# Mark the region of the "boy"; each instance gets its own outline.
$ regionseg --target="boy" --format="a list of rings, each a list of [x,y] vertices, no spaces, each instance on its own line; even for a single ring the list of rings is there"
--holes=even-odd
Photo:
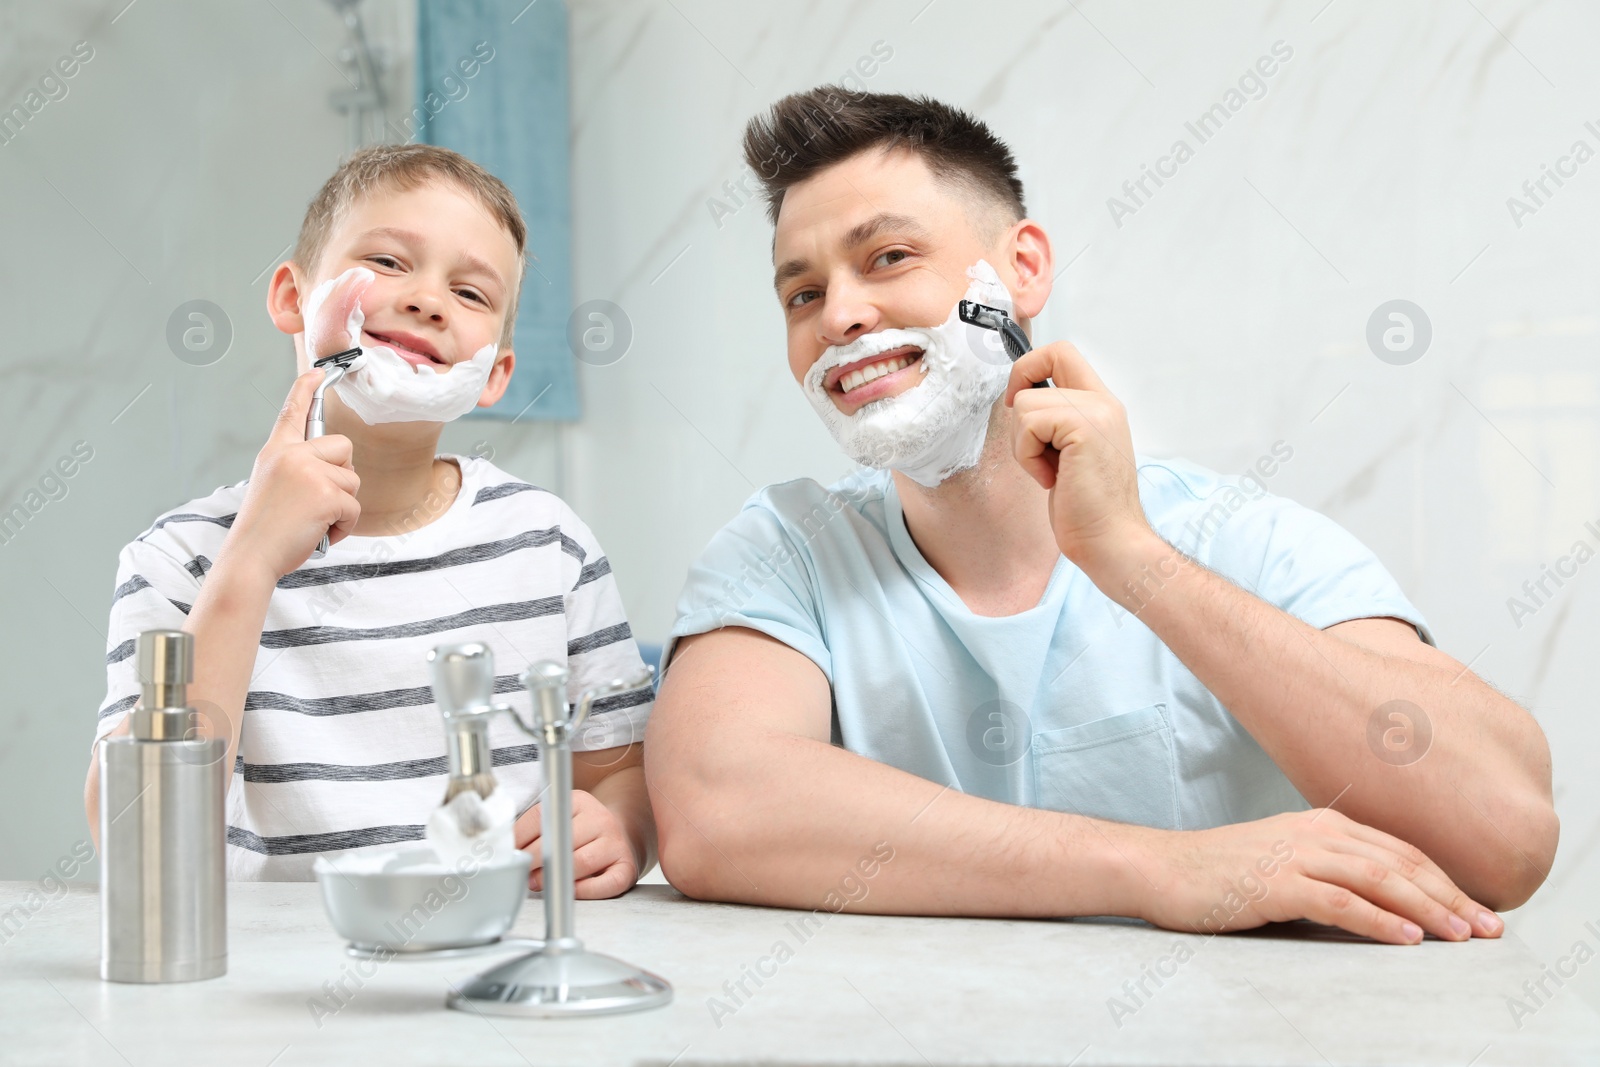
[[[527,232],[511,193],[500,181],[457,153],[428,145],[383,145],[360,150],[340,167],[309,206],[293,256],[272,277],[267,306],[276,327],[294,336],[299,376],[248,479],[168,512],[122,551],[110,621],[107,691],[95,741],[127,730],[126,715],[139,696],[132,642],[143,629],[180,627],[195,634],[195,679],[188,692],[212,736],[228,737],[228,876],[243,879],[309,879],[316,855],[421,838],[428,815],[443,799],[447,769],[442,722],[432,695],[425,654],[433,645],[468,640],[484,641],[496,656],[496,694],[516,692],[521,669],[534,660],[556,659],[571,670],[570,698],[591,684],[633,673],[641,664],[607,560],[589,530],[561,500],[476,458],[434,453],[446,420],[502,397],[516,361],[510,348]],[[654,863],[654,827],[642,780],[642,733],[653,695],[647,688],[602,700],[574,746],[574,841],[577,896],[594,899],[623,893]],[[537,843],[542,776],[532,741],[501,718],[491,729],[496,778],[518,801],[515,842],[536,857],[531,888],[541,888]],[[304,440],[310,396],[325,373],[310,362],[359,345],[364,363],[325,394],[326,437]],[[92,758],[85,792],[90,824],[98,826],[98,766]],[[324,558],[309,558],[325,533],[332,545]]]

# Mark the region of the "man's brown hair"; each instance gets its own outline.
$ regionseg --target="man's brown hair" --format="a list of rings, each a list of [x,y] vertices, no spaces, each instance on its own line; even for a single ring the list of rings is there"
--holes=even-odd
[[[776,223],[786,190],[822,170],[866,150],[905,148],[917,154],[939,181],[956,191],[974,195],[998,208],[1014,222],[1026,216],[1023,189],[1011,151],[980,119],[929,97],[855,92],[837,85],[825,85],[780,99],[767,113],[751,119],[745,129],[743,147],[745,159],[762,184],[770,222]]]
[[[514,241],[519,261],[518,277],[512,279],[501,340],[502,349],[512,342],[525,258],[527,230],[514,196],[506,185],[472,160],[450,149],[424,144],[380,144],[359,149],[344,161],[313,198],[307,210],[291,259],[304,270],[314,273],[330,235],[340,216],[361,198],[380,191],[411,190],[432,183],[448,183],[475,197]]]

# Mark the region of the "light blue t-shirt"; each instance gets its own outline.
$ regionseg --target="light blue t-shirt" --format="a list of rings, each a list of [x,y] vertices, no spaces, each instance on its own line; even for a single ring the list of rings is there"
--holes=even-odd
[[[922,555],[908,534],[895,484],[886,472],[863,470],[828,489],[807,478],[764,488],[712,540],[688,573],[671,639],[735,625],[766,633],[815,661],[833,687],[833,743],[927,779],[998,801],[1171,829],[1201,829],[1306,808],[1307,803],[1254,739],[1149,628],[1104,594],[1067,558],[1060,558],[1038,606],[998,619],[973,615]],[[1330,518],[1265,491],[1263,482],[1224,477],[1185,461],[1139,458],[1140,499],[1152,528],[1191,557],[1315,628],[1364,617],[1395,617],[1411,623],[1433,644],[1425,622],[1374,554]],[[1159,594],[1153,577],[1146,596]]]

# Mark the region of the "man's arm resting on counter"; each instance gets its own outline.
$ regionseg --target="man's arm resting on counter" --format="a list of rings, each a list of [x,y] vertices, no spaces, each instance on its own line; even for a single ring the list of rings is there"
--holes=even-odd
[[[681,640],[666,674],[648,725],[645,764],[665,875],[679,890],[692,897],[808,909],[820,908],[846,877],[860,878],[858,863],[882,858],[880,843],[893,850],[851,910],[881,913],[983,916],[1137,915],[1146,878],[1137,868],[1140,839],[1148,830],[1050,811],[1016,807],[967,795],[830,745],[831,696],[827,679],[811,660],[774,639],[745,628],[727,628]]]
[[[657,820],[663,870],[672,884],[690,897],[799,908],[903,914],[1030,917],[1113,914],[1142,918],[1169,929],[1212,933],[1304,918],[1391,943],[1417,944],[1425,931],[1446,940],[1498,935],[1504,925],[1465,895],[1417,848],[1329,809],[1290,813],[1209,830],[1169,831],[993,802],[909,774],[829,745],[831,690],[812,661],[775,640],[743,628],[727,628],[683,640],[666,674],[646,731],[646,779]]]
[[[1529,897],[1550,871],[1560,827],[1552,805],[1550,750],[1535,719],[1451,657],[1422,641],[1410,625],[1390,618],[1357,619],[1318,630],[1188,559],[1153,533],[1131,545],[1114,572],[1139,576],[1118,589],[1101,586],[1156,634],[1252,735],[1301,793],[1315,805],[1334,804],[1355,821],[1378,828],[1422,849],[1469,895],[1495,909],[1515,908]],[[1382,731],[1397,725],[1378,710],[1395,699],[1417,705],[1431,731],[1430,747],[1416,760],[1387,762],[1369,745],[1369,723],[1378,715]]]

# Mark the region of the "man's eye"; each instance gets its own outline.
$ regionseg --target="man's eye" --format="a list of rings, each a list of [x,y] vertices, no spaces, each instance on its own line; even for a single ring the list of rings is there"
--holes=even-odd
[[[878,265],[888,266],[898,262],[908,255],[904,250],[892,249],[880,254],[873,262],[875,266]]]
[[[821,295],[814,289],[808,290],[802,290],[792,295],[787,302],[787,306],[791,308],[796,308],[812,301],[808,298],[814,298]]]

